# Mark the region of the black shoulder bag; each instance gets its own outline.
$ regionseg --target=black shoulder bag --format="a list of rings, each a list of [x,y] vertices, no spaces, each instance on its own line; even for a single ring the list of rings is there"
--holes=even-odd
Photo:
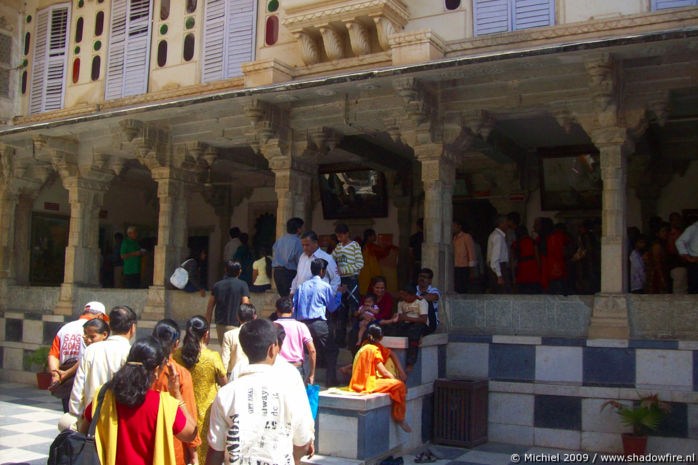
[[[95,435],[97,423],[99,418],[102,404],[107,388],[103,387],[99,393],[97,400],[98,404],[91,421],[87,434],[85,434],[68,429],[60,433],[54,440],[50,447],[50,451],[47,465],[101,465],[95,443]]]

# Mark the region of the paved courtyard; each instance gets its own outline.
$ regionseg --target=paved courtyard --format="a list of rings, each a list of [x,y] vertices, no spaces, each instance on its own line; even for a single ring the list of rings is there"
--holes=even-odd
[[[50,445],[57,433],[56,423],[62,414],[61,403],[47,392],[39,390],[34,386],[0,381],[0,465],[46,465]],[[536,447],[532,448],[524,446],[496,443],[488,443],[471,450],[451,447],[431,446],[430,449],[438,459],[435,463],[439,465],[512,465],[512,454],[518,454],[522,459],[526,453],[549,454],[560,452],[571,452]],[[326,457],[316,457],[310,462],[321,465],[351,465],[351,461]],[[419,450],[403,456],[405,465],[414,465],[415,455]]]

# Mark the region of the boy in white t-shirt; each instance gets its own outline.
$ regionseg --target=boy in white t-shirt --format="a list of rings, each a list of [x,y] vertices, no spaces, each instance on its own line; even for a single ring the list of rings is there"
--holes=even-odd
[[[301,384],[291,383],[273,367],[279,350],[276,327],[267,319],[256,319],[246,324],[241,328],[239,337],[242,347],[250,362],[239,378],[220,389],[211,407],[210,426],[207,437],[210,446],[206,464],[230,464],[259,463],[290,464],[300,462],[300,457],[307,454],[312,457],[314,450],[314,422],[306,394]]]
[[[420,340],[426,329],[426,325],[428,316],[428,305],[427,301],[417,296],[417,289],[415,285],[410,283],[404,286],[400,293],[400,300],[397,311],[397,323],[386,326],[385,334],[391,336],[399,336],[408,338],[408,347],[406,357],[406,364],[405,371],[409,374],[413,369],[417,359]]]

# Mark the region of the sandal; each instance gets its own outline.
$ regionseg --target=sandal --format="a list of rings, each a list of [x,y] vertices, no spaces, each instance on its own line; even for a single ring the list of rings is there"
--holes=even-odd
[[[428,449],[418,454],[415,458],[415,463],[432,463],[437,461],[437,457]]]
[[[392,465],[394,460],[395,460],[393,456],[391,455],[387,457],[380,462],[379,465]]]

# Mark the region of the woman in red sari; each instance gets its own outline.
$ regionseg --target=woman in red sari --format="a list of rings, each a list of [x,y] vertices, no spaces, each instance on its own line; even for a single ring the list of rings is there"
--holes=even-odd
[[[517,241],[512,244],[512,251],[517,260],[516,286],[519,293],[528,294],[536,294],[541,292],[540,259],[534,240],[529,235],[526,226],[520,225],[516,230]]]

